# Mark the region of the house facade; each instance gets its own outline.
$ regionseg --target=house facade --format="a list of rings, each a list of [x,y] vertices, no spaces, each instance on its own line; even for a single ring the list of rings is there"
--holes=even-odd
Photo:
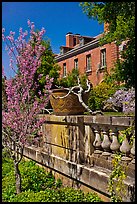
[[[60,54],[55,56],[56,61],[59,65],[61,67],[60,76],[61,77],[66,77],[67,73],[71,72],[73,68],[78,69],[80,74],[82,74],[86,73],[87,76],[93,86],[93,87],[97,85],[103,80],[105,72],[106,72],[110,73],[110,69],[114,66],[114,64],[119,57],[119,48],[114,42],[102,45],[101,47],[99,44],[99,38],[103,35],[101,34],[95,37],[83,36],[79,34],[74,34],[70,32],[66,34],[66,46],[61,46],[60,49]],[[104,31],[107,32],[107,27],[108,26],[104,25]]]

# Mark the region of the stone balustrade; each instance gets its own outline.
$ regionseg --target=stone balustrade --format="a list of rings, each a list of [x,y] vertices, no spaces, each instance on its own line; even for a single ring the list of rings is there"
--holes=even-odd
[[[46,121],[42,128],[43,138],[40,145],[44,150],[50,154],[54,154],[71,161],[76,162],[81,164],[85,163],[86,164],[93,165],[93,157],[91,162],[91,157],[95,156],[96,157],[102,156],[107,159],[112,157],[117,152],[121,152],[123,155],[122,160],[128,162],[135,163],[135,131],[130,135],[126,135],[122,136],[120,132],[131,126],[133,121],[134,121],[134,117],[98,116],[64,116],[44,115]],[[131,135],[133,138],[132,142],[130,141]]]
[[[39,147],[35,147],[36,151],[35,155],[31,154],[34,150],[33,148],[25,149],[25,155],[32,158],[37,161],[57,171],[86,184],[87,185],[109,195],[107,190],[107,186],[108,178],[110,174],[113,167],[112,164],[112,160],[116,152],[122,153],[122,158],[121,160],[122,164],[128,166],[127,171],[128,180],[126,186],[133,186],[135,179],[135,130],[132,131],[132,134],[126,135],[125,133],[122,137],[122,131],[130,127],[134,121],[135,117],[108,116],[85,116],[81,115],[77,116],[59,116],[44,114],[46,115],[38,115],[45,118],[45,122],[41,128],[42,136],[40,142]],[[126,198],[127,201],[130,198]]]

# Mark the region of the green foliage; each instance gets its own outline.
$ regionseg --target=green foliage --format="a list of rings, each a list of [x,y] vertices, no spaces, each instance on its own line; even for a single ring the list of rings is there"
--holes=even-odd
[[[20,166],[20,170],[22,177],[22,190],[25,191],[30,190],[36,192],[43,190],[47,188],[51,188],[56,187],[56,183],[55,178],[51,173],[44,172],[46,171],[42,168],[36,165],[37,164],[33,161],[25,162],[23,161]],[[59,186],[58,183],[57,185]]]
[[[10,198],[14,197],[16,192],[15,183],[15,177],[14,173],[13,168],[10,164],[9,162],[9,169],[8,166],[3,164],[2,173],[2,197],[4,201],[8,201]]]
[[[80,78],[80,82],[83,88],[85,89],[87,88],[86,84],[87,76],[85,74],[81,75],[80,75],[78,70],[74,68],[73,68],[71,72],[69,72],[67,76],[63,78],[60,78],[58,79],[56,84],[59,86],[67,88],[75,86],[79,85],[78,84],[78,77]]]
[[[5,202],[14,197],[16,193],[15,182],[14,174],[12,171],[12,173],[8,175],[2,179],[2,198]]]
[[[84,192],[81,190],[77,190],[72,188],[66,187],[67,188],[63,188],[58,191],[58,192],[60,195],[61,200],[65,202],[82,202],[84,198]]]
[[[87,193],[85,196],[84,202],[103,202],[100,197],[96,196],[98,195],[94,193]]]
[[[82,190],[77,190],[69,187],[65,187],[57,190],[51,189],[47,189],[46,191],[42,191],[35,193],[31,191],[23,192],[10,200],[12,202],[101,202],[102,200],[95,194],[89,193],[86,195],[84,194]]]
[[[109,179],[108,188],[109,193],[110,191],[111,201],[114,202],[122,202],[122,198],[125,194],[126,193],[125,188],[124,179],[127,177],[125,173],[126,169],[125,170],[123,166],[122,166],[120,162],[121,162],[121,159],[122,155],[120,154],[115,154],[115,155],[112,161],[113,167],[113,169],[110,175]]]
[[[110,83],[103,82],[101,83],[95,87],[91,89],[90,94],[88,101],[88,105],[90,109],[94,111],[98,110],[102,110],[103,109],[104,101],[114,94],[118,87],[117,86],[117,85]]]
[[[12,159],[10,158],[7,151],[5,150],[7,149],[3,149],[2,154],[2,197],[4,201],[8,201],[10,198],[14,197],[16,192],[15,183],[15,179],[13,163]]]
[[[12,160],[7,159],[9,160],[7,160],[5,159],[2,166],[2,178],[4,178],[8,173],[13,172],[13,164]]]
[[[36,165],[36,162],[29,160],[31,161],[26,161],[22,160],[19,166],[21,174],[22,174],[22,189],[23,191],[19,194],[16,195],[15,182],[15,178],[14,174],[13,163],[11,159],[7,157],[6,158],[6,154],[3,150],[3,161],[2,166],[3,164],[2,172],[3,176],[2,183],[2,198],[4,202],[99,202],[103,201],[94,193],[89,193],[85,194],[82,190],[74,189],[70,187],[63,187],[62,185],[62,181],[59,179],[55,180],[54,176],[50,173],[46,172],[44,169],[39,166]],[[8,163],[9,165],[9,172],[8,169]]]
[[[113,69],[111,74],[115,82],[116,79],[119,82],[125,82],[125,87],[129,88],[131,87],[135,87],[135,39],[131,40],[133,41],[130,41],[127,43],[128,49],[126,49],[122,54],[122,59],[123,57],[124,61],[117,60],[117,62],[115,68],[116,69]]]
[[[37,71],[36,75],[35,76],[35,80],[37,80],[39,85],[39,86],[36,91],[35,89],[35,94],[38,95],[39,89],[43,94],[43,90],[45,89],[46,80],[46,76],[49,75],[50,78],[53,78],[53,84],[56,84],[57,79],[59,76],[59,72],[61,68],[56,62],[55,59],[55,57],[52,51],[51,47],[50,42],[49,40],[45,38],[46,39],[42,41],[42,45],[45,47],[45,51],[43,53],[41,57],[41,64]],[[39,75],[41,76],[40,78],[38,77]]]
[[[54,55],[51,48],[50,43],[50,41],[48,40],[43,40],[42,43],[42,45],[46,48],[45,51],[42,56],[42,60],[41,65],[38,69],[38,73],[43,75],[41,79],[39,81],[41,85],[45,85],[45,80],[46,82],[45,76],[48,75],[49,75],[50,78],[54,78],[54,83],[56,83],[56,81],[59,76],[59,72],[60,68],[58,64],[55,61]]]
[[[2,149],[2,161],[5,161],[3,162],[8,161],[12,161],[10,155],[9,151],[6,147]]]
[[[96,19],[100,24],[103,23],[108,23],[109,25],[109,32],[105,33],[101,39],[100,40],[100,44],[108,43],[113,42],[115,41],[117,45],[120,45],[122,41],[128,40],[126,47],[126,49],[121,52],[123,60],[117,62],[116,65],[116,69],[114,69],[114,76],[113,74],[114,81],[124,82],[128,88],[133,87],[131,86],[135,87],[135,2],[81,2],[80,4],[82,8],[84,13],[90,18]]]
[[[2,178],[4,178],[6,176],[8,176],[6,175],[14,171],[13,161],[10,156],[8,151],[5,147],[2,151]]]
[[[104,115],[113,116],[124,116],[126,115],[122,112],[104,112]],[[128,116],[133,116],[133,114],[129,114]]]
[[[122,143],[125,138],[125,137],[130,138],[129,142],[132,146],[133,143],[133,140],[135,136],[135,121],[133,121],[132,125],[125,129],[120,131],[119,132],[118,140],[121,145]]]
[[[110,32],[105,36],[105,40],[107,38],[110,38],[110,42],[117,40],[121,41],[127,39],[127,38],[132,39],[135,35],[135,29],[134,31],[135,25],[135,2],[81,2],[80,5],[81,6],[84,13],[90,18],[96,19],[100,24],[106,22],[104,23],[109,23],[109,30]]]
[[[24,161],[23,159],[19,165],[19,167],[22,177],[22,191],[28,191],[39,192],[40,190],[44,190],[48,188],[52,188],[56,189],[62,186],[62,183],[60,179],[55,180],[55,177],[49,172],[47,172],[42,168],[35,164],[37,163],[33,161]],[[13,161],[5,156],[3,156],[2,175],[2,195],[4,200],[6,201],[12,197],[14,197],[16,192],[15,185],[15,177],[14,172]]]

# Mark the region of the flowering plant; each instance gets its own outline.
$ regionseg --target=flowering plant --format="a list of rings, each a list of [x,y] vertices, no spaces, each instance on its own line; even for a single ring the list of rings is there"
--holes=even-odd
[[[10,59],[10,68],[15,72],[15,76],[13,78],[7,79],[5,75],[5,90],[7,99],[6,109],[2,109],[2,138],[3,146],[9,150],[10,155],[13,159],[15,168],[16,176],[16,192],[19,193],[21,192],[21,179],[19,171],[18,165],[21,160],[23,155],[24,145],[28,144],[33,141],[30,141],[30,136],[36,136],[39,132],[40,127],[43,123],[45,119],[38,119],[38,115],[42,109],[46,106],[49,100],[49,96],[52,83],[53,80],[46,76],[46,82],[45,86],[44,93],[38,92],[38,96],[35,95],[35,90],[39,87],[38,81],[35,76],[38,69],[41,64],[41,57],[45,49],[45,47],[41,45],[42,38],[46,30],[43,28],[38,32],[33,31],[35,27],[34,23],[28,20],[28,25],[30,28],[30,36],[26,30],[24,33],[20,27],[18,39],[14,40],[15,32],[10,31],[10,36],[4,36],[5,29],[2,30],[2,38],[6,45],[6,49],[9,55]],[[42,77],[39,73],[38,80]],[[26,41],[27,36],[30,40]],[[5,74],[3,69],[3,76]]]
[[[120,110],[120,108],[122,112],[127,113],[134,113],[135,111],[135,90],[133,87],[127,90],[126,88],[125,88],[117,90],[114,95],[105,101],[105,103],[110,104],[112,104],[115,108]]]

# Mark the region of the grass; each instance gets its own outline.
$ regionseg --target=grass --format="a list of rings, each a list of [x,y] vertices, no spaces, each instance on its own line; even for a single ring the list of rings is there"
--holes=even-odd
[[[136,116],[133,114],[126,114],[122,112],[104,112],[103,111],[104,115],[115,116]]]
[[[130,116],[134,116],[136,115],[132,113],[130,114],[126,114],[122,112],[103,112],[104,116],[107,116],[105,115],[110,116],[124,116],[122,117],[127,116],[127,117]],[[90,115],[90,113],[88,112],[83,113],[86,115]]]

